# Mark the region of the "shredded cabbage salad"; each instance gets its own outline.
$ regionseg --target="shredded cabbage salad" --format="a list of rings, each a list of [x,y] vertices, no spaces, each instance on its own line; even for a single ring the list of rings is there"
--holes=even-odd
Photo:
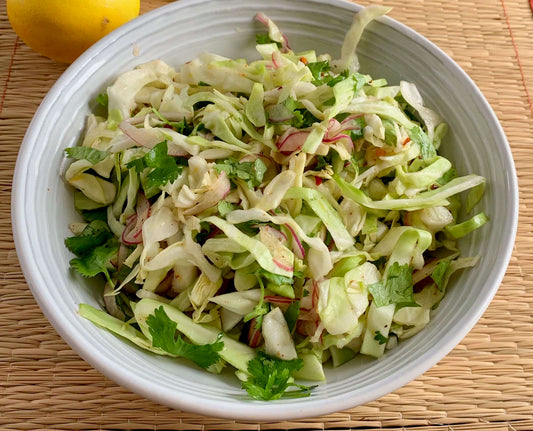
[[[463,205],[469,214],[483,196],[485,179],[477,175],[458,176],[451,162],[437,153],[448,128],[439,115],[425,105],[415,84],[403,81],[397,86],[358,72],[356,47],[366,25],[389,10],[379,5],[360,10],[345,38],[339,60],[313,51],[293,52],[277,25],[261,12],[256,17],[268,31],[257,36],[258,61],[235,60],[205,53],[176,70],[158,59],[121,74],[97,99],[94,113],[88,117],[82,145],[65,150],[73,161],[64,176],[75,189],[74,204],[85,220],[69,225],[75,236],[65,239],[66,247],[76,255],[69,264],[84,277],[104,276],[103,311],[81,303],[80,315],[156,354],[186,358],[213,374],[231,365],[251,397],[261,400],[308,396],[313,388],[296,381],[325,381],[323,365],[329,362],[336,368],[360,353],[378,358],[388,349],[423,329],[442,299],[451,276],[460,269],[474,266],[479,257],[461,257],[456,241],[487,222],[484,212],[459,222],[460,193],[469,190]]]

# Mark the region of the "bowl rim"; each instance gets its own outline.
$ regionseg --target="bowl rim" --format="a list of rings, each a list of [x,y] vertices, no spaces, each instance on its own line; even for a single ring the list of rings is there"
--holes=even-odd
[[[399,388],[421,375],[443,358],[458,344],[477,322],[492,300],[506,272],[513,248],[518,224],[518,188],[516,171],[509,144],[497,117],[488,102],[474,82],[455,61],[433,43],[417,32],[403,24],[387,16],[380,18],[380,22],[403,34],[439,58],[444,66],[460,76],[470,88],[480,103],[479,107],[495,127],[497,134],[496,140],[503,145],[502,151],[507,156],[508,180],[507,189],[511,191],[510,206],[507,211],[512,223],[508,226],[509,236],[501,257],[502,262],[489,292],[475,310],[463,321],[464,325],[448,336],[438,348],[430,349],[412,362],[412,366],[397,378],[370,387],[366,393],[350,397],[345,395],[331,396],[326,399],[308,399],[307,403],[295,406],[288,403],[268,402],[247,402],[247,408],[235,409],[235,400],[210,402],[204,398],[188,395],[180,397],[176,392],[160,390],[156,383],[132,378],[117,365],[110,363],[91,345],[86,343],[60,317],[59,309],[46,293],[41,284],[36,270],[32,264],[33,260],[25,238],[24,179],[25,171],[23,167],[25,155],[37,138],[37,131],[66,83],[108,47],[134,30],[165,14],[170,10],[177,10],[204,3],[213,3],[213,0],[182,0],[154,9],[123,25],[100,40],[77,59],[61,76],[46,95],[36,112],[27,130],[18,155],[14,174],[11,212],[14,240],[20,264],[28,284],[43,313],[61,336],[82,358],[103,374],[126,388],[151,400],[171,407],[199,414],[222,418],[258,421],[298,419],[317,416],[347,409],[374,400]],[[332,6],[355,12],[362,7],[346,0],[328,0]],[[306,0],[310,3],[324,3],[320,0]],[[223,0],[214,0],[218,4],[223,4]]]

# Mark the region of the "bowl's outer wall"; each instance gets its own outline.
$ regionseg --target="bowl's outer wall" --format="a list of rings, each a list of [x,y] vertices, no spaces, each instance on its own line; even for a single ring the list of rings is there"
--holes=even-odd
[[[120,384],[153,400],[176,408],[212,416],[252,420],[294,419],[324,414],[362,404],[394,390],[420,375],[444,356],[466,335],[488,305],[502,280],[511,252],[516,229],[518,196],[515,171],[509,148],[497,119],[477,87],[449,57],[420,35],[389,18],[381,19],[369,26],[358,49],[362,72],[397,83],[402,79],[416,83],[429,106],[441,113],[452,130],[442,148],[443,154],[451,158],[461,174],[477,173],[487,177],[487,191],[480,208],[490,216],[490,223],[462,244],[464,256],[481,254],[482,258],[476,268],[460,275],[424,331],[402,343],[379,360],[355,360],[337,369],[327,371],[328,383],[319,387],[311,398],[262,403],[248,400],[233,375],[213,376],[183,362],[149,354],[80,318],[76,312],[79,303],[100,304],[99,287],[69,272],[70,255],[62,243],[68,234],[67,224],[78,217],[73,208],[72,192],[59,176],[64,166],[63,148],[78,144],[92,100],[119,74],[141,63],[158,58],[177,66],[205,51],[233,57],[258,58],[253,48],[255,35],[263,29],[252,19],[256,12],[263,11],[278,23],[288,36],[294,50],[315,49],[319,53],[338,54],[343,36],[359,6],[339,0],[323,3],[317,0],[276,0],[268,3],[258,0],[182,0],[149,13],[123,26],[93,46],[68,69],[51,90],[37,112],[27,132],[17,161],[13,194],[13,223],[17,250],[26,279],[45,315],[68,343],[93,366]]]

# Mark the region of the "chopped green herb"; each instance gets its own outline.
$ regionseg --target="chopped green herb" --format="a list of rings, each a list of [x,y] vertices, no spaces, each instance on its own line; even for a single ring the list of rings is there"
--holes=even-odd
[[[88,254],[83,257],[79,257],[75,258],[70,261],[70,266],[83,276],[86,277],[94,277],[100,273],[104,274],[109,282],[113,284],[109,275],[108,269],[107,269],[110,264],[111,259],[116,256],[119,246],[117,241],[115,238],[111,238],[105,243],[96,247]]]
[[[248,371],[250,375],[247,381],[242,383],[242,387],[249,393],[252,398],[265,401],[279,399],[283,397],[290,397],[292,398],[309,396],[312,390],[316,386],[310,387],[295,384],[290,382],[292,373],[299,370],[303,367],[303,362],[300,358],[288,361],[280,360],[259,351],[256,357],[248,362]],[[286,392],[289,387],[297,387],[298,390]]]
[[[438,264],[431,274],[431,277],[437,286],[440,292],[443,288],[444,287],[442,283],[445,274],[450,264],[450,260],[443,260]]]
[[[94,220],[86,226],[80,235],[71,237],[65,239],[65,245],[70,251],[80,257],[88,254],[94,248],[106,242],[109,238],[114,237],[106,222],[99,220]]]
[[[264,162],[259,158],[252,162],[240,162],[233,158],[229,158],[220,163],[215,164],[215,169],[219,172],[225,171],[230,179],[237,180],[243,180],[249,188],[253,190],[261,184],[267,168]]]
[[[282,45],[282,44],[271,39],[267,33],[263,33],[265,34],[256,34],[256,43],[259,44],[268,44],[275,43],[280,49]]]
[[[100,208],[92,210],[81,210],[80,213],[84,219],[85,221],[90,222],[96,220],[101,220],[107,222],[107,209],[105,206],[104,208]]]
[[[217,204],[218,211],[221,217],[225,217],[227,214],[237,209],[237,206],[224,200],[222,200]]]
[[[382,335],[380,331],[375,331],[375,336],[374,338],[380,345],[385,344],[388,342],[388,338]]]
[[[108,97],[107,93],[99,93],[95,100],[96,102],[96,103],[106,109],[108,108]]]
[[[457,173],[455,168],[452,167],[447,171],[443,174],[443,176],[436,180],[439,185],[444,185],[451,181],[453,179],[457,177]]]
[[[285,312],[284,315],[286,321],[290,332],[292,333],[296,326],[296,323],[298,319],[300,312],[300,301],[293,301],[289,306]]]
[[[134,168],[137,172],[141,172],[147,168],[153,168],[147,176],[143,187],[147,198],[150,198],[158,193],[161,187],[167,184],[175,181],[182,171],[183,166],[178,164],[176,158],[168,155],[167,143],[164,141],[158,144],[143,157],[138,159],[133,160],[126,165],[130,169]]]
[[[161,121],[170,126],[176,131],[181,134],[186,135],[191,135],[194,129],[193,123],[189,124],[185,118],[178,122],[172,122],[168,120],[161,115],[158,110],[152,107],[152,110]],[[205,82],[204,85],[208,85]]]
[[[415,126],[409,131],[409,136],[412,141],[416,143],[420,146],[420,153],[423,159],[427,160],[431,159],[436,156],[436,151],[434,147],[427,134],[419,126]]]
[[[314,62],[307,65],[313,77],[313,85],[319,86],[323,84],[323,76],[325,76],[330,69],[330,65],[328,61],[323,61],[319,62]]]
[[[64,150],[68,158],[72,158],[76,160],[80,160],[83,159],[88,161],[93,165],[103,160],[110,154],[109,151],[103,151],[88,147],[82,146],[75,147],[71,147]]]
[[[154,310],[154,314],[149,315],[146,320],[152,339],[152,345],[165,351],[173,355],[186,358],[192,361],[202,368],[207,368],[219,361],[220,357],[218,353],[224,348],[224,343],[220,341],[221,333],[216,342],[211,344],[199,345],[195,345],[184,341],[180,335],[176,336],[176,332],[177,324],[169,318],[162,306]]]
[[[269,281],[277,285],[288,284],[292,285],[293,283],[293,278],[285,276],[275,274],[265,270],[263,268],[259,268],[256,272],[257,277],[263,277]]]
[[[412,276],[412,271],[407,264],[403,265],[399,265],[396,261],[389,268],[385,280],[369,285],[368,288],[373,297],[373,300],[377,307],[381,307],[391,304],[410,303],[414,303]]]
[[[331,87],[335,86],[338,83],[342,81],[343,81],[349,77],[349,73],[348,70],[346,70],[342,72],[337,76],[327,81],[327,85]]]

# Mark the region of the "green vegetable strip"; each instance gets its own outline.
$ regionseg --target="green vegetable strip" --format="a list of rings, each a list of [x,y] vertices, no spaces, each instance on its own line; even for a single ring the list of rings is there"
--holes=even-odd
[[[405,199],[393,199],[377,201],[373,200],[361,190],[348,183],[337,175],[334,175],[334,179],[345,196],[366,208],[378,210],[415,210],[448,204],[447,203],[447,198],[485,182],[485,178],[473,174],[464,177],[456,178],[444,185],[434,190],[420,193],[413,198]]]
[[[352,246],[353,246],[354,241],[344,225],[339,215],[327,201],[325,197],[317,190],[306,188],[297,188],[295,187],[288,190],[284,198],[287,199],[303,199],[322,221],[325,225],[330,233],[338,249],[342,251]]]
[[[451,226],[446,227],[446,232],[450,234],[454,239],[458,239],[463,237],[482,226],[489,220],[483,211],[470,219],[462,223]]]
[[[227,237],[233,240],[250,252],[254,257],[259,265],[264,269],[275,274],[292,277],[293,272],[282,268],[275,264],[274,260],[267,247],[259,241],[249,237],[243,233],[233,225],[218,217],[212,216],[206,218],[204,221],[214,224],[225,233]]]

